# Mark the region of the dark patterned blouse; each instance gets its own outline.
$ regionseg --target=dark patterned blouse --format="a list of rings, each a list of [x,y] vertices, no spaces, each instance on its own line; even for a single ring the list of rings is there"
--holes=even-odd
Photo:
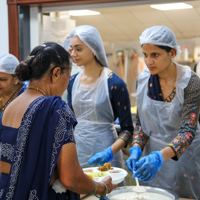
[[[196,133],[196,129],[198,121],[200,102],[200,80],[198,76],[192,71],[190,80],[188,85],[184,90],[184,100],[182,116],[181,123],[179,131],[179,134],[167,145],[173,149],[176,155],[173,159],[177,161],[184,152],[191,144],[194,138]],[[141,125],[140,120],[138,115],[136,115],[136,125],[134,130],[133,139],[133,143],[138,143],[142,148],[143,149],[148,139],[148,137],[143,131]],[[164,101],[167,102],[171,102],[176,94],[176,89],[175,87],[173,91]]]

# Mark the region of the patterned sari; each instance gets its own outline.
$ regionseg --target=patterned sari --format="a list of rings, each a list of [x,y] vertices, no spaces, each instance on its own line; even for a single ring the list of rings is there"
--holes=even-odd
[[[74,200],[80,200],[80,195],[67,191],[61,194],[55,193],[50,184],[62,146],[69,142],[75,142],[73,133],[73,129],[77,122],[72,112],[66,103],[56,96],[50,97],[40,97],[33,102],[26,111],[23,117],[18,131],[14,154],[6,186],[1,199],[16,200],[67,200],[65,199]]]

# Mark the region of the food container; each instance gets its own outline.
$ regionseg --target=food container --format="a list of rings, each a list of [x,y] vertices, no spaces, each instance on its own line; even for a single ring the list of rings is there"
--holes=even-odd
[[[106,176],[111,176],[112,180],[113,185],[114,184],[118,184],[124,180],[124,179],[127,175],[128,174],[126,170],[122,169],[123,168],[111,167],[113,168],[107,171],[100,171],[99,172],[98,167],[91,167],[89,168],[83,168],[84,174],[85,172],[88,176],[89,175],[93,176],[93,180],[97,182],[101,182]]]
[[[179,200],[179,196],[177,194],[173,193],[173,192],[158,188],[151,187],[147,187],[145,186],[147,192],[150,193],[159,194],[169,198],[169,199],[174,200]],[[107,195],[107,198],[110,200],[115,200],[114,197],[115,195],[119,195],[120,193],[120,195],[124,193],[124,197],[125,195],[126,194],[132,192],[134,193],[132,189],[135,186],[126,186],[124,187],[119,187],[111,192],[111,193]],[[154,200],[149,197],[146,199],[150,200]],[[138,194],[139,197],[140,195],[141,197],[142,193]],[[122,199],[126,200],[126,198],[122,198]],[[145,198],[145,193],[143,193],[144,196]],[[130,198],[127,198],[127,200],[128,199]]]

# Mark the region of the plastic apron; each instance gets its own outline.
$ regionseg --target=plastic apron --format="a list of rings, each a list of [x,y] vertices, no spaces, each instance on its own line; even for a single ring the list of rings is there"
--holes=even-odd
[[[182,66],[176,63],[177,68],[176,94],[172,102],[168,102],[158,101],[152,99],[148,97],[147,93],[148,89],[148,82],[150,74],[149,70],[146,68],[141,73],[138,78],[138,84],[136,96],[137,100],[138,111],[142,128],[145,134],[149,136],[142,155],[149,155],[153,151],[159,151],[165,147],[178,135],[181,122],[182,111],[184,100],[184,90],[187,86],[191,77],[191,68],[187,66]],[[167,189],[176,192],[180,197],[189,198],[193,198],[200,199],[200,138],[199,123],[197,126],[196,135],[191,146],[185,151],[178,161],[175,161],[171,159],[165,161],[160,171],[158,171],[156,177],[151,181],[147,183],[139,182],[143,185],[151,186],[156,187]]]
[[[78,74],[74,82],[72,90],[72,104],[75,115],[78,122],[75,128],[74,132],[76,144],[78,159],[82,167],[88,167],[88,160],[97,153],[102,151],[114,143],[118,137],[117,138],[117,133],[114,127],[114,116],[112,108],[109,97],[108,85],[107,74],[107,68],[105,67],[100,77],[93,83],[89,85],[80,85],[79,81],[83,71]],[[121,149],[117,154],[115,154],[112,162],[112,166],[118,167],[122,168],[123,164],[122,151],[121,153]]]

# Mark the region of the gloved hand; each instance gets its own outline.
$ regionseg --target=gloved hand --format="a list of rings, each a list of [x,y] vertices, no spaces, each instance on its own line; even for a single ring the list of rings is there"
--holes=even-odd
[[[144,183],[151,181],[156,175],[157,171],[160,170],[164,161],[164,158],[161,152],[159,151],[155,151],[157,152],[153,152],[147,156],[143,157],[138,161],[137,160],[136,165],[140,166],[137,171],[133,174],[132,178],[138,177],[139,180],[143,180]]]
[[[95,154],[93,157],[88,160],[88,165],[92,165],[93,164],[98,165],[102,165],[107,162],[112,161],[113,157],[113,153],[112,148],[111,146],[107,148],[101,152]]]
[[[126,163],[127,168],[132,172],[136,170],[137,168],[137,166],[135,165],[137,161],[138,161],[142,154],[142,151],[140,147],[139,146],[135,146],[129,149],[131,153],[130,154],[129,158],[127,159],[125,165]]]

